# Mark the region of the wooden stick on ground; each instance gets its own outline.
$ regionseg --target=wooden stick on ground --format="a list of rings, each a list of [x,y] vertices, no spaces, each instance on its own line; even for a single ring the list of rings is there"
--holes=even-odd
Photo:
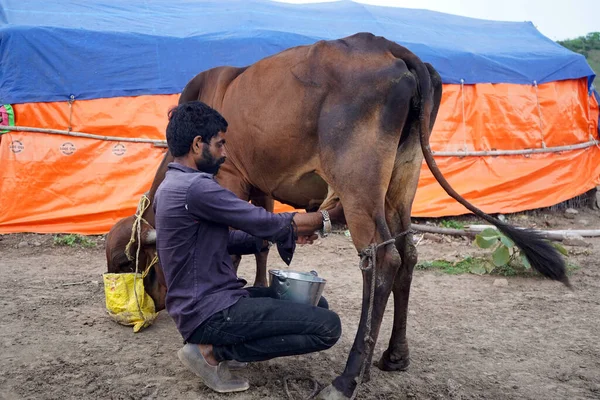
[[[411,224],[411,228],[415,231],[459,236],[474,236],[488,228],[497,229],[491,225],[469,225],[462,229],[443,228],[429,225],[417,224]],[[573,236],[592,237],[600,237],[600,230],[556,230],[552,231],[544,230],[536,230],[544,238],[552,240],[561,241]]]
[[[62,286],[69,286],[82,285],[88,283],[88,281],[80,281],[82,282],[78,282],[66,283],[62,284]]]

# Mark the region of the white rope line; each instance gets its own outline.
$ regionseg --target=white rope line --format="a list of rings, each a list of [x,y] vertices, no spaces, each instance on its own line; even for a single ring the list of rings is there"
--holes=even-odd
[[[538,89],[538,85],[536,80],[533,80],[533,85],[535,89],[535,93],[537,105],[540,129],[540,133],[542,148],[546,148],[546,145],[544,139],[544,125],[542,117],[541,107],[539,97]]]
[[[594,125],[591,121],[590,114],[591,116],[591,97],[593,97],[593,93],[590,93],[587,97],[587,105],[588,105],[587,109],[588,129],[589,140],[591,141],[595,141],[594,134]],[[599,142],[596,142],[596,147],[600,148]],[[599,118],[598,123],[600,123],[600,119]]]
[[[167,141],[159,140],[136,138],[130,138],[111,136],[106,136],[74,131],[52,129],[28,127],[16,126],[10,126],[0,125],[0,130],[4,130],[20,132],[26,132],[43,133],[61,135],[109,141],[143,143],[149,143],[154,145],[157,147],[167,147]]]
[[[463,150],[466,154],[467,150],[467,144],[466,137],[467,133],[465,111],[464,89],[464,79],[461,78],[460,83],[461,81],[461,95],[462,113],[462,117],[463,139]]]
[[[74,95],[71,95],[68,102],[69,110],[69,117],[68,132],[71,132],[72,130],[72,106],[75,99]]]
[[[590,140],[594,140],[594,124],[592,121],[591,114],[592,104],[592,99],[594,98],[594,94],[592,90],[586,97],[587,101],[587,112],[588,128],[588,132]],[[597,122],[600,124],[600,117]]]

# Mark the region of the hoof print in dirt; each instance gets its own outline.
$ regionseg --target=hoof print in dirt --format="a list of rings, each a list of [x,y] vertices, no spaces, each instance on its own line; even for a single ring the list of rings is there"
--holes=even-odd
[[[316,398],[318,400],[345,400],[349,399],[336,389],[333,385],[330,385],[326,387],[320,392],[319,393]]]

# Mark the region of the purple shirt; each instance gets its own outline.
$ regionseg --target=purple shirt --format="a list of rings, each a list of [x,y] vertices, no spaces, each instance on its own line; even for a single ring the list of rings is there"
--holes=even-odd
[[[293,213],[274,214],[240,199],[217,183],[213,176],[176,163],[170,163],[164,180],[160,185],[155,196],[154,205],[156,217],[157,251],[167,284],[166,309],[174,320],[183,338],[187,340],[204,321],[217,312],[229,307],[248,294],[244,288],[246,281],[237,277],[229,252],[236,253],[236,249],[242,252],[252,252],[260,248],[256,238],[266,239],[277,243],[279,252],[285,262],[290,264],[295,247],[295,236],[292,223]],[[243,232],[230,231],[230,226]]]

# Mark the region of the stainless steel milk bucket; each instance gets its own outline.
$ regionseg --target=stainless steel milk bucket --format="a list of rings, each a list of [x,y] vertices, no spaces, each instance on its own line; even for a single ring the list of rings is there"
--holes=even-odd
[[[319,277],[315,271],[307,273],[288,270],[269,270],[269,277],[270,287],[272,291],[272,296],[275,298],[297,302],[306,304],[317,305],[319,301],[326,283],[325,279]]]

